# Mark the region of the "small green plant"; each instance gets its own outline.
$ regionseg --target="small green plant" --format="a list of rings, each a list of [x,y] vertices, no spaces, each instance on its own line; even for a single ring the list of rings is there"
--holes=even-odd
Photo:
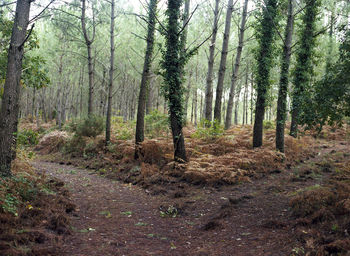
[[[39,140],[39,135],[38,133],[31,130],[23,130],[17,132],[17,144],[23,146],[34,146],[38,144]]]
[[[149,114],[145,116],[145,132],[148,137],[153,138],[158,137],[162,135],[170,133],[169,132],[169,119],[167,115],[163,114],[156,110],[154,110]]]
[[[174,218],[177,217],[178,213],[178,209],[172,205],[171,205],[165,210],[161,209],[160,212],[160,216],[163,217],[170,217]]]
[[[207,120],[202,120],[195,133],[192,134],[192,137],[201,139],[210,140],[215,139],[223,135],[224,133],[224,127],[216,120],[212,122],[211,122]]]
[[[263,126],[264,130],[274,129],[276,125],[274,125],[276,124],[272,121],[265,120],[264,122],[263,120]]]

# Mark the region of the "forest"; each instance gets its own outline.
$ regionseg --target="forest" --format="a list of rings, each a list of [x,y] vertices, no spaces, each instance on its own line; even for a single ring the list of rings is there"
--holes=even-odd
[[[0,255],[9,256],[100,256],[145,255],[251,256],[260,255],[317,256],[350,255],[350,0],[0,0]]]

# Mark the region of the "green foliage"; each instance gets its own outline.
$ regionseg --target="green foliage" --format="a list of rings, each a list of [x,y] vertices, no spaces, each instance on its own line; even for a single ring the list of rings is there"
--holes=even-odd
[[[134,129],[131,128],[135,126],[135,122],[133,121],[129,122],[125,122],[122,117],[113,117],[112,120],[113,127],[115,128],[116,132],[116,139],[121,140],[129,140],[133,138],[134,136]]]
[[[85,150],[86,146],[86,140],[81,136],[75,135],[64,145],[63,150],[66,153],[79,153],[83,154]]]
[[[150,114],[145,116],[145,132],[147,136],[151,138],[158,137],[165,133],[169,133],[169,119],[167,115],[165,114],[160,113],[159,111],[155,110],[150,113]]]
[[[275,123],[272,121],[264,120],[263,122],[263,126],[264,130],[273,129],[276,127]]]
[[[25,146],[33,146],[38,144],[39,140],[39,135],[38,133],[31,130],[24,130],[17,132],[17,145],[20,146],[20,145]]]
[[[316,31],[316,25],[317,17],[320,5],[320,0],[308,0],[304,2],[306,5],[302,19],[302,25],[299,31],[299,47],[297,48],[296,61],[296,67],[295,65],[293,84],[294,84],[293,93],[293,98],[292,107],[293,111],[297,114],[296,119],[297,123],[300,123],[300,110],[302,110],[303,106],[307,106],[309,100],[311,96],[310,93],[312,89],[310,86],[311,78],[313,74],[313,64],[315,52],[315,46],[316,38],[314,35]]]
[[[103,117],[95,116],[90,116],[83,119],[73,121],[69,127],[69,130],[70,128],[72,132],[74,132],[77,137],[84,137],[82,136],[89,137],[95,137],[101,134],[104,130],[104,121]]]
[[[208,140],[212,140],[217,138],[223,135],[224,133],[224,126],[219,123],[218,120],[212,121],[213,122],[206,120],[202,120],[195,133],[192,134],[191,137],[201,139]]]
[[[307,125],[307,128],[317,127],[320,133],[323,126],[327,124],[332,125],[336,124],[341,125],[345,117],[350,117],[350,36],[350,32],[348,29],[343,39],[339,51],[340,49],[339,59],[333,64],[331,64],[323,78],[315,84],[314,88],[310,92],[309,97],[305,98],[300,119],[301,119],[300,123]]]

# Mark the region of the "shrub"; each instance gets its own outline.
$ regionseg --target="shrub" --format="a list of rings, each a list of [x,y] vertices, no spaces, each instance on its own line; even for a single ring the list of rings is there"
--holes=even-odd
[[[125,122],[122,117],[113,117],[112,121],[113,123],[113,127],[116,132],[116,139],[121,140],[129,140],[133,138],[134,136],[134,131],[133,127],[135,127],[135,123],[136,122],[132,121]]]
[[[101,134],[104,130],[104,121],[103,117],[95,116],[91,116],[85,118],[81,120],[78,120],[71,122],[70,128],[77,136],[94,137],[95,137]]]
[[[224,134],[224,127],[216,120],[212,122],[211,122],[207,120],[202,120],[195,133],[192,134],[191,137],[196,138],[208,140],[216,139]]]
[[[164,133],[168,134],[169,132],[169,120],[168,115],[160,113],[159,111],[155,110],[149,114],[145,116],[145,132],[148,137],[153,138],[158,137],[164,134]]]
[[[264,122],[263,120],[263,128],[266,130],[270,129],[274,129],[275,127],[275,123],[273,121],[269,121],[265,120]]]
[[[38,133],[33,131],[34,130],[24,130],[17,132],[17,143],[18,145],[27,146],[33,146],[38,144],[39,140],[39,135]]]
[[[86,146],[86,141],[82,136],[74,135],[71,139],[67,141],[66,145],[64,146],[63,151],[66,153],[79,153],[83,154]]]

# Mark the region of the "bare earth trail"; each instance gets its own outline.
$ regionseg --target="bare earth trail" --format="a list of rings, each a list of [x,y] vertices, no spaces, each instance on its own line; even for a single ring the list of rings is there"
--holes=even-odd
[[[322,180],[308,180],[301,182],[290,182],[290,175],[293,171],[278,172],[262,179],[234,186],[225,186],[217,189],[209,187],[198,187],[192,190],[187,196],[180,198],[172,198],[160,195],[154,196],[149,195],[144,189],[105,178],[96,174],[92,171],[69,166],[37,161],[33,163],[34,167],[65,182],[72,194],[71,197],[77,209],[72,216],[71,223],[73,230],[73,235],[67,237],[65,242],[62,246],[64,255],[79,256],[105,255],[127,256],[146,255],[218,255],[222,256],[237,255],[291,255],[292,249],[302,245],[296,239],[288,205],[290,193],[300,188],[322,183]],[[167,209],[171,204],[179,208],[179,213],[176,217],[160,216],[160,207]],[[330,151],[331,147],[325,150]]]

